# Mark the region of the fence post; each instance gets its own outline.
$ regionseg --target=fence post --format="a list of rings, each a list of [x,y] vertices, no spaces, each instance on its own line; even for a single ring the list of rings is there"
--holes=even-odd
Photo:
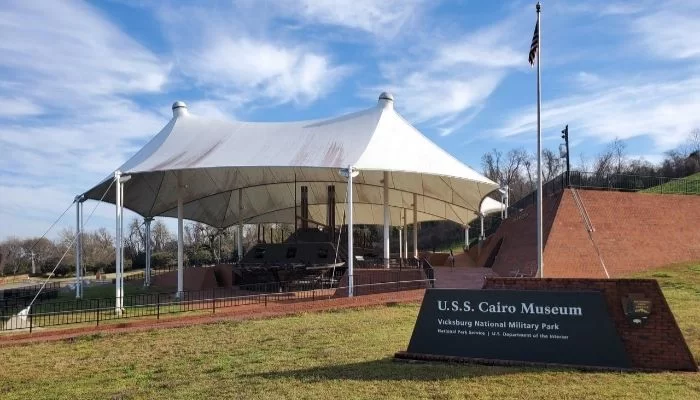
[[[268,296],[266,293],[264,296],[265,302],[264,300],[265,307],[267,307],[268,297]]]
[[[160,308],[160,293],[157,293],[157,320],[159,320]]]
[[[28,314],[30,322],[30,324],[29,331],[31,335],[33,328],[33,316],[32,307],[30,307],[29,310]]]
[[[98,301],[98,302],[96,310],[97,315],[96,316],[96,326],[99,326],[100,319],[100,315],[99,300]]]
[[[214,315],[215,311],[216,304],[215,297],[215,288],[212,288],[212,312]]]

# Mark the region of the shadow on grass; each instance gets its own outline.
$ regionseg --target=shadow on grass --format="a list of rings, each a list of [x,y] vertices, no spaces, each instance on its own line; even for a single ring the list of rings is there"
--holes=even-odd
[[[369,381],[379,380],[394,381],[410,380],[419,381],[432,381],[487,376],[494,376],[541,371],[543,369],[522,367],[505,367],[471,364],[396,361],[391,357],[383,359],[349,364],[323,366],[298,370],[260,373],[246,375],[246,377],[255,378],[275,379],[290,378],[308,382],[331,380],[346,380]],[[547,372],[553,372],[549,368]]]

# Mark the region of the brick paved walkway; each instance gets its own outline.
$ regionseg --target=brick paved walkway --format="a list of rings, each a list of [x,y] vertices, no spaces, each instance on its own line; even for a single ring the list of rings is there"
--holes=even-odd
[[[483,285],[485,276],[494,276],[495,274],[490,269],[473,267],[457,267],[453,268],[449,267],[434,267],[436,283],[436,288],[453,288],[480,289]]]

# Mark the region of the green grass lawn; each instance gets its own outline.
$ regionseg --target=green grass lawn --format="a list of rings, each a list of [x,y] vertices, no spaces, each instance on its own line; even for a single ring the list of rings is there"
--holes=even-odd
[[[83,299],[101,299],[114,298],[116,289],[114,284],[94,284],[90,285],[85,285],[83,289]],[[145,287],[139,282],[125,282],[124,289],[124,295],[127,296],[162,292],[163,293],[173,293],[172,289],[161,288],[153,286],[149,287]],[[75,291],[61,290],[58,295],[58,299],[49,299],[45,302],[66,301],[75,299]]]
[[[651,193],[676,194],[700,194],[700,172],[686,177],[681,180],[673,180],[663,184],[643,190],[640,192]]]
[[[340,398],[449,399],[454,398],[491,399],[696,399],[700,393],[700,373],[596,373],[571,370],[443,364],[408,364],[391,361],[394,352],[406,349],[418,310],[418,305],[393,306],[309,314],[255,321],[233,322],[105,336],[98,335],[69,342],[45,343],[0,349],[0,399],[187,399],[214,398],[233,399]],[[696,315],[700,302],[700,264],[675,266],[639,275],[658,279],[696,358],[700,355],[700,318]]]

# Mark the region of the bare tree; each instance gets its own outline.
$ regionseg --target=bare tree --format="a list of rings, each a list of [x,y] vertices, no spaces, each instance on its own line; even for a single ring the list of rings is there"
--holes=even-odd
[[[616,139],[611,143],[609,147],[609,151],[613,154],[613,158],[614,172],[618,174],[623,173],[626,166],[626,156],[625,154],[626,144],[618,138],[614,138]]]
[[[560,159],[556,153],[549,149],[543,149],[542,153],[543,163],[543,173],[544,181],[548,181],[554,178],[562,172],[562,168]]]
[[[584,154],[585,153],[580,153],[579,156],[579,162],[577,166],[574,168],[576,169],[583,172],[590,172],[591,168],[590,163],[588,159]]]
[[[18,265],[22,255],[22,243],[20,239],[15,237],[12,237],[0,243],[0,275],[4,275],[9,272],[11,274],[18,269]],[[12,271],[6,271],[6,268],[12,268]]]
[[[145,227],[138,218],[133,218],[129,224],[128,231],[127,229],[128,234],[125,239],[125,250],[126,256],[134,260],[138,254],[143,252],[145,249]]]
[[[530,190],[534,190],[536,185],[536,175],[537,173],[536,158],[534,154],[532,154],[525,158],[523,162],[523,169],[526,176],[524,178],[530,188]]]
[[[508,185],[512,192],[513,198],[518,198],[525,194],[531,190],[530,186],[522,175],[523,169],[529,173],[531,166],[530,157],[524,149],[519,148],[510,150],[504,157],[503,153],[496,149],[482,156],[482,165],[485,175],[492,180],[502,185]]]
[[[114,261],[115,257],[114,239],[108,231],[104,228],[101,228],[93,232],[86,232],[83,238],[83,255],[86,266],[95,267],[108,265]]]
[[[139,219],[134,218],[131,222],[129,228],[129,240],[136,251],[140,252],[145,250],[145,224],[141,223]]]
[[[502,152],[501,152],[494,148],[491,152],[487,153],[482,156],[482,166],[485,176],[494,181],[497,182],[501,179],[501,169],[500,165],[502,156]]]
[[[172,236],[167,227],[162,221],[156,220],[152,228],[152,234],[154,246],[154,251],[159,252],[165,250],[167,244],[172,241]]]
[[[700,128],[694,128],[688,135],[687,139],[683,145],[681,145],[679,149],[683,156],[687,157],[695,153],[700,153]]]

